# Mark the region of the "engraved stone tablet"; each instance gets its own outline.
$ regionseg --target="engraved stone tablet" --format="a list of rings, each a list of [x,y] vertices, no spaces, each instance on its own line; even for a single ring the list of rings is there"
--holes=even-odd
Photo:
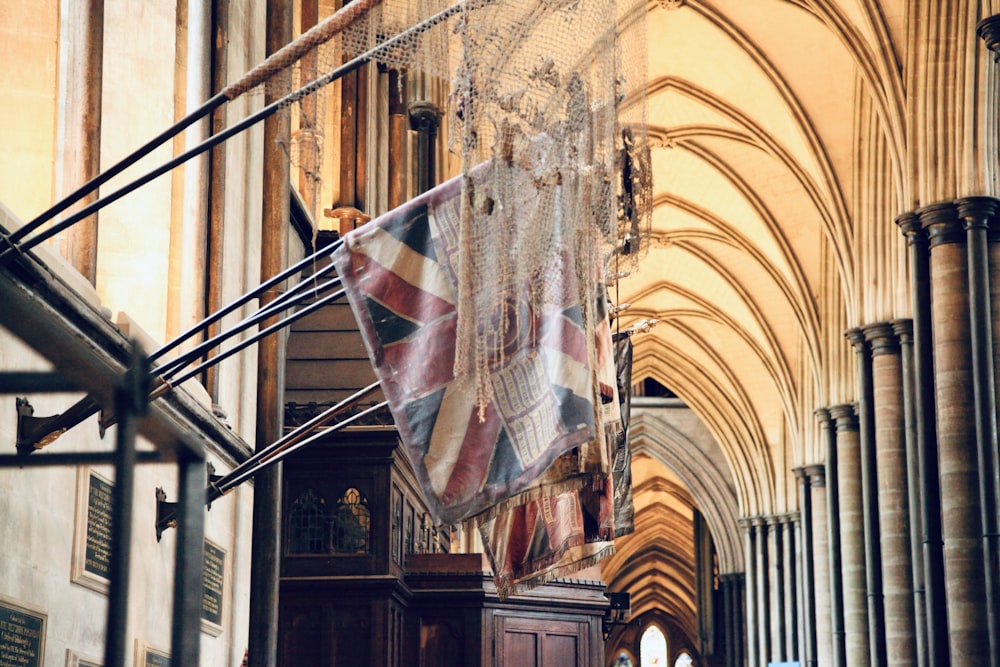
[[[38,667],[42,664],[46,617],[0,601],[0,667]]]
[[[212,624],[221,626],[223,619],[223,612],[225,573],[225,564],[226,552],[207,540],[204,544],[204,563],[202,609],[202,618]]]
[[[95,474],[90,474],[87,506],[85,559],[84,570],[92,574],[110,579],[111,520],[112,516],[112,485]]]

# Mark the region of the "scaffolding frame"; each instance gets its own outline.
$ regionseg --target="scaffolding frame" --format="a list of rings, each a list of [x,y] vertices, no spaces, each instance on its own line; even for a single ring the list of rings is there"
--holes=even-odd
[[[25,371],[0,369],[0,394],[76,391],[86,392],[104,407],[114,407],[118,423],[113,451],[0,454],[0,468],[113,464],[115,471],[112,504],[111,565],[104,663],[108,667],[126,665],[127,620],[133,520],[132,503],[136,465],[153,462],[175,462],[178,479],[177,525],[170,655],[173,667],[189,667],[200,664],[202,582],[206,489],[206,447],[210,442],[230,452],[249,452],[249,446],[181,389],[150,403],[149,390],[152,380],[148,361],[136,342],[128,339],[33,253],[23,253],[14,261],[0,268],[0,324],[53,365],[52,371]],[[138,452],[135,442],[141,434],[154,448]]]

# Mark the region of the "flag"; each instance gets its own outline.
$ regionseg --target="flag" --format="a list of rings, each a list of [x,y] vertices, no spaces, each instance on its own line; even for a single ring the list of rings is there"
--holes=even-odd
[[[538,495],[537,480],[563,453],[599,440],[596,383],[593,367],[593,333],[587,331],[587,314],[581,303],[572,242],[559,247],[537,271],[537,282],[510,286],[489,317],[475,324],[489,346],[487,402],[479,405],[476,391],[455,377],[456,330],[459,313],[458,286],[463,186],[458,176],[346,235],[333,257],[406,452],[436,522],[451,523],[495,509],[499,503]],[[478,208],[476,225],[506,225],[516,234],[517,201],[495,204],[488,192],[475,193],[491,205]],[[530,179],[519,187],[524,197],[535,191]]]
[[[616,440],[613,446],[612,469],[614,496],[613,506],[614,510],[615,537],[620,537],[634,532],[634,510],[631,467],[631,453],[628,444],[628,432],[630,411],[633,346],[630,334],[615,335],[615,363],[617,375],[617,386],[621,420],[621,427],[616,436]]]
[[[602,400],[599,423],[603,425],[602,436],[561,456],[536,484],[537,493],[528,495],[522,503],[506,503],[477,518],[485,552],[490,560],[499,597],[503,598],[594,565],[614,552],[614,538],[634,531],[629,449],[624,431],[625,417],[622,412],[622,362],[628,361],[627,378],[631,375],[631,346],[623,347],[622,341],[613,341],[606,315],[595,330],[594,343],[598,365],[597,374]],[[612,464],[602,473],[582,477],[575,471],[602,469],[596,461],[580,461],[580,457],[594,457]],[[605,316],[606,310],[603,298],[597,312]]]

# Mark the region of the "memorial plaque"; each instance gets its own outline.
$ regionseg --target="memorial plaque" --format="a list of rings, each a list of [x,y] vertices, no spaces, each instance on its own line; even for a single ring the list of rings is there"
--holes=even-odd
[[[220,627],[223,619],[224,588],[225,580],[225,565],[226,551],[206,540],[204,546],[203,590],[202,605],[202,619]]]
[[[145,667],[170,667],[170,657],[165,653],[148,648],[144,650],[143,665]]]
[[[87,501],[86,536],[84,570],[99,577],[110,578],[111,525],[112,521],[112,485],[95,474],[90,474]]]
[[[45,628],[45,616],[32,613],[26,610],[0,602],[0,667],[38,667],[42,665]]]

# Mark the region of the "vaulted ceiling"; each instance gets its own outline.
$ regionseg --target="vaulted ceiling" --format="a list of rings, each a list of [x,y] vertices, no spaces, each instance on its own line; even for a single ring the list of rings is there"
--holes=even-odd
[[[872,204],[865,161],[875,154],[891,156],[882,173],[897,177],[901,167],[902,97],[901,63],[905,57],[905,2],[862,0],[655,0],[648,4],[648,102],[655,203],[649,252],[618,287],[618,302],[632,304],[620,315],[623,327],[648,318],[659,322],[650,332],[635,335],[633,380],[653,379],[673,391],[695,414],[716,442],[715,480],[688,485],[681,470],[657,479],[644,454],[641,474],[654,474],[637,488],[637,532],[626,545],[631,578],[655,593],[638,599],[682,614],[693,593],[668,592],[686,573],[666,565],[691,548],[690,524],[673,520],[694,506],[704,514],[722,551],[742,543],[736,518],[791,511],[797,507],[794,467],[821,460],[814,409],[850,398],[850,354],[842,332],[880,304],[862,303],[858,296],[857,235],[867,233],[857,219],[902,208],[897,201]],[[691,443],[648,415],[641,427],[644,451],[666,465],[691,460]],[[741,554],[720,555],[722,572],[743,570]],[[614,579],[625,562],[611,561],[604,571]],[[878,147],[865,149],[861,137],[880,136]]]

